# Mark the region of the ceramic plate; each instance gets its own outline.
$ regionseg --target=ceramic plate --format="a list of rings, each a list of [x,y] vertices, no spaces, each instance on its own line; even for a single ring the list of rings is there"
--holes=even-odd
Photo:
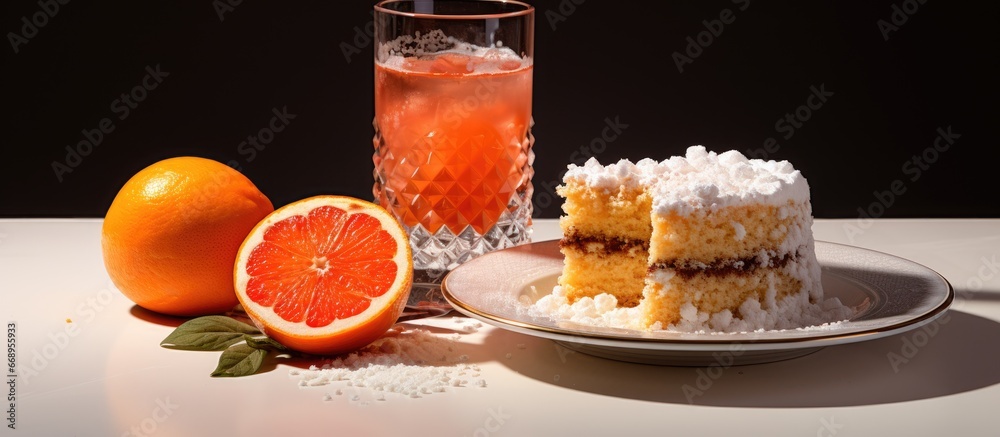
[[[546,317],[529,314],[528,307],[553,289],[562,270],[563,260],[556,239],[519,246],[490,253],[467,262],[447,275],[442,286],[445,298],[459,312],[500,328],[553,340],[570,349],[605,358],[649,364],[701,366],[713,363],[722,352],[735,356],[736,364],[751,364],[775,361],[802,356],[828,346],[871,340],[897,334],[928,324],[945,312],[953,300],[953,288],[941,275],[922,265],[888,254],[846,245],[816,241],[816,255],[822,267],[822,279],[826,298],[837,297],[845,304],[859,309],[852,318],[822,330],[788,330],[719,335],[658,331],[652,332],[592,326],[577,323],[559,322]]]

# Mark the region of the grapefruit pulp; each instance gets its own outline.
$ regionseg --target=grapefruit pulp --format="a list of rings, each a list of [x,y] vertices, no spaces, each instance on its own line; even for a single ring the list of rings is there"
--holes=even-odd
[[[388,331],[402,312],[408,297],[412,280],[412,261],[409,243],[405,232],[397,220],[383,208],[373,203],[346,196],[315,196],[286,205],[269,214],[249,233],[239,250],[235,266],[234,281],[238,299],[249,316],[263,333],[290,348],[302,352],[320,355],[343,353],[365,346]]]

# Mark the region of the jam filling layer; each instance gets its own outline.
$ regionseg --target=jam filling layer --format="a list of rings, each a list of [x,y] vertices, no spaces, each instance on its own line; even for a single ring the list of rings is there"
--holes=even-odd
[[[763,260],[758,256],[739,258],[718,259],[709,263],[705,263],[689,260],[674,260],[662,261],[651,264],[648,268],[648,272],[652,273],[659,270],[671,270],[677,275],[685,279],[689,279],[698,276],[722,276],[751,274],[759,268],[781,268],[792,262],[796,262],[804,248],[800,248],[798,251],[786,253],[782,255],[773,255]]]
[[[649,242],[645,240],[631,239],[593,235],[584,236],[573,233],[562,238],[560,242],[560,247],[569,248],[588,253],[598,252],[604,255],[625,253],[635,248],[640,248],[644,251],[648,252]],[[595,245],[600,244],[599,248]]]

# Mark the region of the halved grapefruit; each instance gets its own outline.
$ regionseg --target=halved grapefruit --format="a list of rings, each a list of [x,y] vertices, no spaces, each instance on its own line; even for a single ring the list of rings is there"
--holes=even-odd
[[[315,196],[283,206],[265,217],[248,235],[239,250],[235,266],[234,280],[238,298],[247,314],[264,334],[290,348],[302,352],[319,355],[338,354],[362,347],[378,338],[391,328],[403,310],[408,297],[412,280],[412,260],[408,239],[401,225],[381,206],[355,198],[340,196]]]

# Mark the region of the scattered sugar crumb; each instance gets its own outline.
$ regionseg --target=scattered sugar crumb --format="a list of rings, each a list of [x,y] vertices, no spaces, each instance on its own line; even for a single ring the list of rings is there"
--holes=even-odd
[[[468,374],[477,379],[474,383],[480,387],[486,387],[486,380],[480,377],[480,369],[478,365],[467,363],[469,355],[456,353],[458,337],[433,334],[429,331],[416,328],[405,328],[398,325],[384,336],[362,349],[351,353],[328,359],[319,366],[313,364],[308,370],[292,369],[288,374],[299,379],[298,386],[309,387],[339,384],[362,391],[349,397],[351,401],[357,403],[367,396],[376,401],[386,401],[386,393],[393,393],[412,398],[417,398],[427,395],[446,392],[446,387],[464,387],[468,385]],[[343,395],[342,389],[338,388],[335,395]],[[477,322],[468,326],[481,325]]]
[[[512,358],[512,354],[510,353],[506,353],[505,358],[510,359]]]
[[[529,314],[549,318],[558,322],[568,322],[596,326],[641,330],[692,333],[725,334],[759,332],[779,330],[821,331],[834,329],[854,314],[855,310],[841,303],[838,298],[830,298],[818,303],[810,303],[807,295],[792,295],[780,300],[771,299],[764,304],[771,309],[763,308],[756,299],[748,299],[738,308],[742,318],[737,317],[727,310],[713,314],[708,314],[687,303],[681,306],[681,320],[664,328],[659,322],[648,328],[640,325],[642,319],[640,306],[629,308],[617,307],[617,299],[611,294],[600,294],[592,298],[584,297],[570,305],[560,286],[556,286],[549,295],[544,296],[528,308]]]
[[[526,349],[526,345],[524,343],[520,343],[515,346],[519,349]]]
[[[481,322],[475,321],[477,322],[472,322],[466,325],[461,328],[463,332],[469,333],[473,333],[478,332],[479,328],[483,326]]]
[[[330,401],[334,398],[328,393],[325,393],[323,397],[323,401]]]

